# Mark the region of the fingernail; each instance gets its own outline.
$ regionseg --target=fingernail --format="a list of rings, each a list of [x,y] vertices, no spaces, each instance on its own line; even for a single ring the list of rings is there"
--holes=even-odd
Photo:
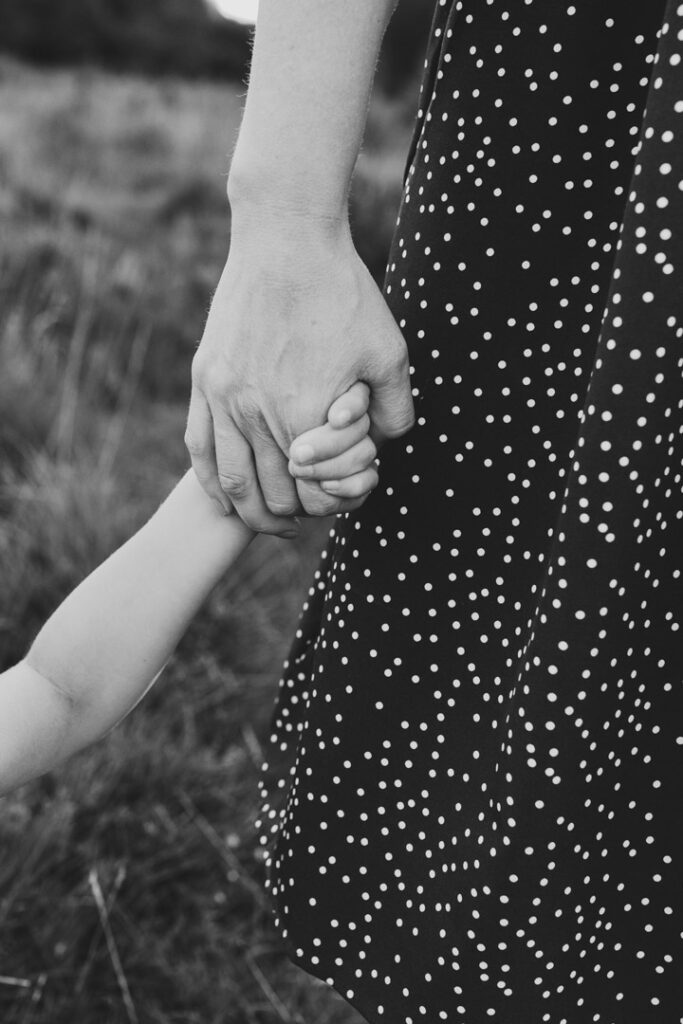
[[[338,491],[340,486],[339,481],[321,481],[321,487],[326,490],[333,492]]]
[[[307,444],[301,444],[303,445],[293,447],[290,451],[290,458],[297,463],[304,464],[313,461],[314,457],[314,450],[312,446]]]
[[[290,475],[295,476],[307,477],[313,474],[313,466],[304,466],[290,460],[289,467]]]

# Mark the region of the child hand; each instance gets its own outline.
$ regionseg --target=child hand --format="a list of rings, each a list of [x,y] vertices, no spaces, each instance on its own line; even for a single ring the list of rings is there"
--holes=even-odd
[[[295,438],[290,447],[289,472],[296,478],[319,481],[321,488],[331,495],[349,498],[356,498],[367,494],[377,486],[378,478],[376,459],[377,449],[369,435],[370,419],[367,413],[370,391],[365,383],[357,382],[331,404],[325,424],[307,431]]]

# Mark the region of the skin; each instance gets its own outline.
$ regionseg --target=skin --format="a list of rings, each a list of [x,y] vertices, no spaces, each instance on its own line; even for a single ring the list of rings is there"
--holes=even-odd
[[[192,392],[185,440],[195,472],[208,494],[236,512],[253,531],[295,536],[297,515],[328,515],[358,508],[376,482],[376,468],[352,484],[334,484],[344,478],[337,463],[312,472],[289,451],[295,438],[323,423],[334,401],[359,381],[369,388],[369,438],[376,448],[411,429],[414,419],[406,344],[380,290],[354,248],[348,217],[348,191],[363,132],[377,54],[396,0],[267,0],[262,0],[257,24],[248,93],[227,187],[232,215],[230,250],[192,367]],[[367,440],[355,456],[358,467],[371,454]],[[321,481],[327,473],[334,474],[324,488]]]
[[[158,677],[184,631],[213,587],[256,535],[235,515],[224,515],[224,507],[209,498],[190,469],[150,520],[93,572],[60,605],[44,625],[22,662],[0,674],[0,796],[50,769],[106,734],[136,706]],[[363,489],[373,484],[371,462],[357,456],[358,438],[367,428],[368,390],[358,383],[332,404],[327,422],[307,434],[303,442],[319,452],[334,452],[346,487]],[[373,448],[365,446],[368,460]]]

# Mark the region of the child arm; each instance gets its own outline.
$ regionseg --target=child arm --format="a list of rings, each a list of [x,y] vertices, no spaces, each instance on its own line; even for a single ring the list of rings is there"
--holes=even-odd
[[[187,473],[149,521],[80,584],[55,611],[37,637],[23,661],[0,676],[0,794],[49,769],[108,732],[130,711],[157,678],[189,623],[210,591],[255,535],[236,515],[224,516],[203,490],[192,470]]]
[[[158,676],[186,628],[215,584],[255,535],[236,515],[224,516],[199,483],[193,471],[189,470],[155,514],[138,532],[83,581],[56,610],[40,632],[23,661],[0,675],[0,795],[47,771],[109,731],[139,702]],[[304,439],[312,445],[316,460],[335,457],[335,471],[353,495],[359,493],[376,482],[376,471],[368,469],[376,450],[364,450],[359,441],[368,432],[368,388],[359,382],[331,405],[327,424],[307,432]],[[312,471],[323,481],[317,465]]]

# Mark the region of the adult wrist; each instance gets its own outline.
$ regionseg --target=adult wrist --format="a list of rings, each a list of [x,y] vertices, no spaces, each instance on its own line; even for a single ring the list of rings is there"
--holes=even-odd
[[[230,251],[237,253],[240,263],[249,263],[253,257],[257,263],[265,263],[277,278],[300,274],[302,266],[308,268],[307,273],[312,274],[320,270],[335,253],[355,251],[348,217],[324,214],[313,210],[303,210],[275,196],[268,195],[261,198],[241,199],[231,204]]]
[[[329,186],[325,190],[313,182],[303,173],[288,180],[284,174],[252,163],[245,165],[233,162],[228,178],[226,189],[233,230],[243,225],[250,228],[259,226],[270,232],[282,232],[287,235],[294,231],[305,235],[337,237],[349,228],[348,190]]]

